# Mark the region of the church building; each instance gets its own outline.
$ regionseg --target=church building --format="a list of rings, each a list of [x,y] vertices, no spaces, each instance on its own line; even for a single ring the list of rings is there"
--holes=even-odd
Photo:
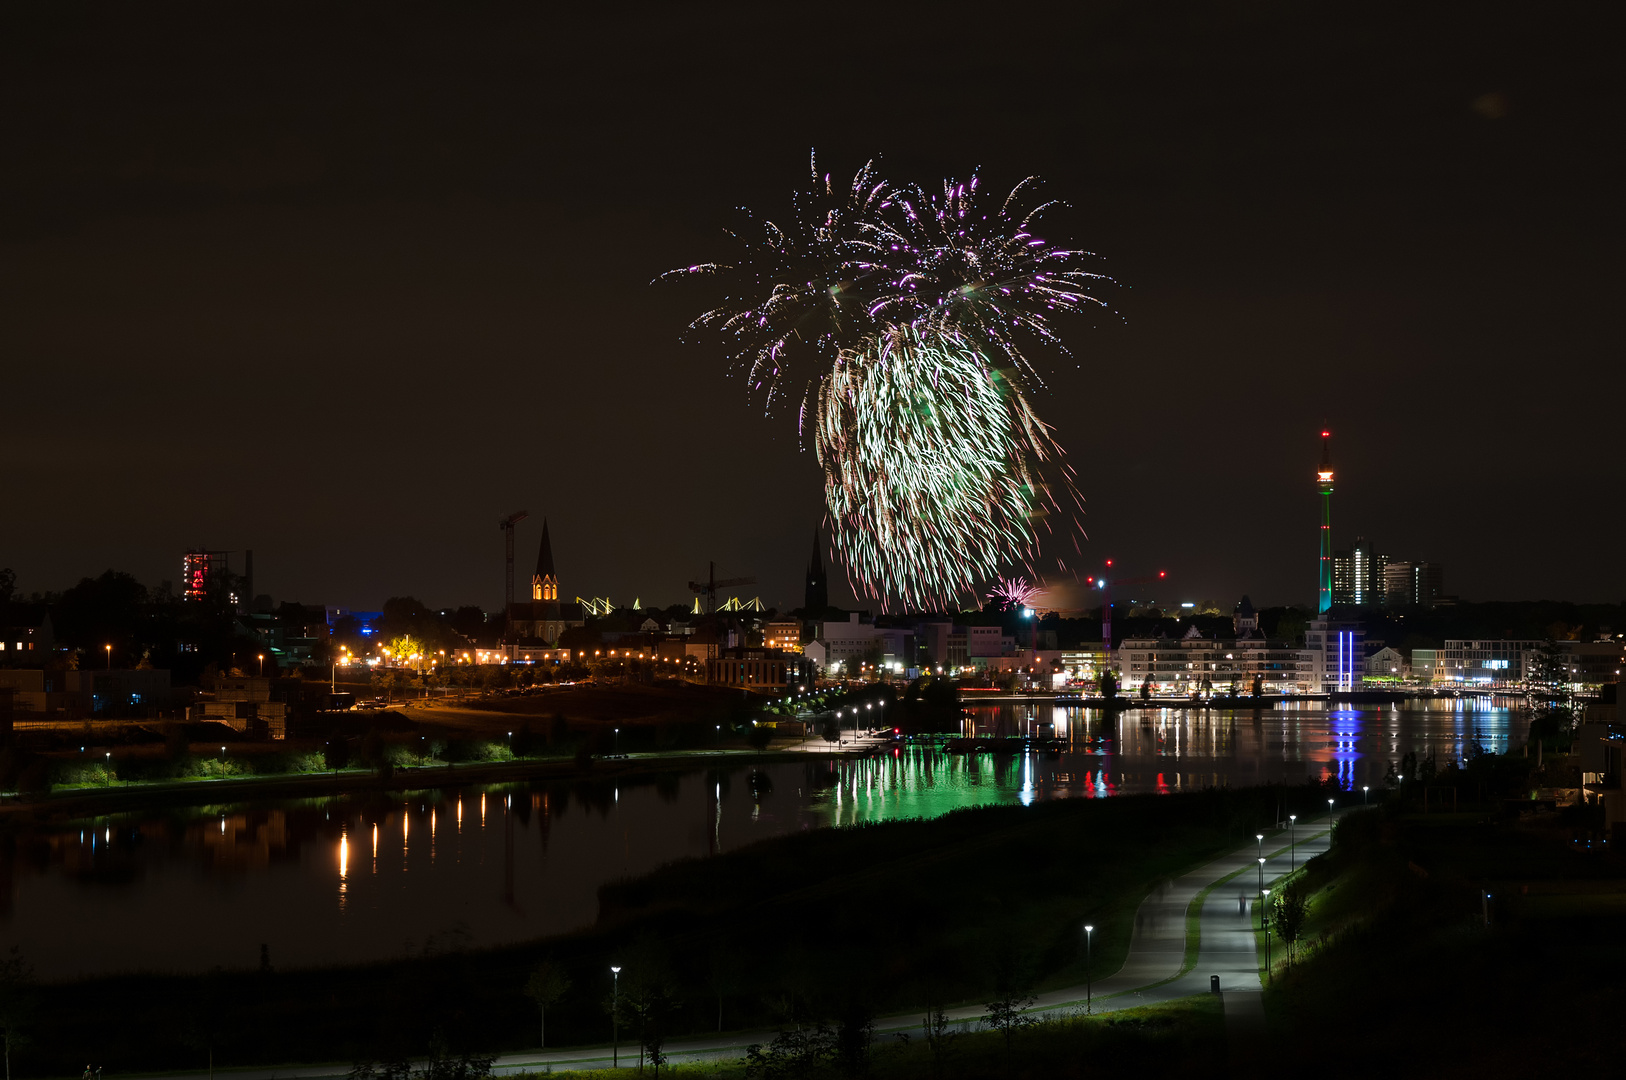
[[[545,518],[536,566],[531,583],[532,596],[530,602],[515,602],[509,612],[509,624],[517,644],[543,644],[554,647],[566,628],[584,626],[584,615],[580,604],[562,602],[560,598],[559,581],[554,564],[548,523]]]

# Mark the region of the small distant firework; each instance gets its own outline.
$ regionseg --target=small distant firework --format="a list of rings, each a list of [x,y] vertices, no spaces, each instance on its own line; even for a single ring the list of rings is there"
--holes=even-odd
[[[1103,303],[1091,290],[1107,279],[1082,264],[1089,253],[1052,246],[1033,232],[1037,217],[1053,202],[1028,207],[1032,178],[1015,187],[994,213],[978,213],[978,178],[944,184],[941,196],[885,182],[871,162],[842,190],[812,168],[813,187],[800,195],[789,227],[762,221],[759,240],[735,234],[746,250],[736,264],[704,263],[662,275],[716,274],[734,285],[723,303],[693,320],[690,331],[721,334],[753,394],[761,393],[768,410],[800,389],[799,430],[812,437],[825,473],[833,543],[856,590],[885,602],[892,596],[916,607],[947,603],[1013,563],[1031,569],[1050,513],[1082,505],[1056,444],[1025,398],[1042,381],[1022,347],[1026,340],[1061,349],[1053,317]]]
[[[988,593],[988,600],[1002,602],[1012,609],[1031,607],[1033,600],[1040,594],[1040,587],[1021,577],[1010,578],[1000,577]]]

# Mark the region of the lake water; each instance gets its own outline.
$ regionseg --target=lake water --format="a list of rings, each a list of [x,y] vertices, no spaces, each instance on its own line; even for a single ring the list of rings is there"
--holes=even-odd
[[[1379,788],[1388,765],[1410,751],[1447,764],[1478,744],[1497,751],[1518,750],[1524,725],[1515,711],[1466,699],[1332,710],[1307,703],[1236,712],[1173,709],[1102,715],[1094,710],[1008,703],[973,705],[969,721],[979,733],[1052,733],[1069,747],[1058,755],[951,755],[917,746],[865,760],[796,762],[688,771],[618,783],[597,780],[479,786],[244,803],[117,815],[0,832],[0,949],[19,944],[42,977],[54,979],[128,970],[192,971],[258,965],[262,943],[277,967],[374,961],[430,949],[510,943],[563,932],[595,921],[599,885],[688,856],[702,857],[790,831],[894,818],[929,817],[968,806],[1287,782],[1334,775],[1359,799],[1362,784]]]

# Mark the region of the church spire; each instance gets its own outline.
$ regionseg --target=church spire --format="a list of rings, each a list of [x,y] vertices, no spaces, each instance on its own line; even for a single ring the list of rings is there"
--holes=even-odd
[[[822,613],[828,606],[828,587],[821,547],[819,527],[815,526],[812,553],[806,576],[806,585],[804,597],[804,611],[809,613],[809,617],[822,617]]]
[[[532,582],[533,600],[553,602],[558,602],[558,582],[555,570],[547,519],[545,517],[536,568]]]

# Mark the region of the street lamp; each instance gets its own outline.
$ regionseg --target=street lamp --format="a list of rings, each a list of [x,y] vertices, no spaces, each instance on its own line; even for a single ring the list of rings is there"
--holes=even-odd
[[[1262,850],[1263,833],[1256,833],[1256,840],[1258,849],[1257,852],[1261,866],[1259,887],[1261,895],[1263,894],[1262,875],[1262,865],[1264,860]]]
[[[224,757],[226,748],[223,744],[220,748],[221,758],[220,756],[221,770],[221,777],[223,780],[225,775],[224,766]]]
[[[1363,785],[1363,807],[1368,804],[1368,798],[1369,786]]]
[[[612,1001],[613,1048],[612,1053],[612,1068],[618,1067],[618,1013],[617,1009],[618,993],[618,978],[621,966],[611,966],[613,980]]]
[[[1258,888],[1261,901],[1261,907],[1260,916],[1262,925],[1264,915],[1262,902],[1265,894],[1263,883],[1263,871],[1266,861],[1264,857],[1259,857],[1257,861],[1258,863]]]
[[[1334,805],[1334,799],[1329,798],[1327,801],[1329,809],[1329,816],[1333,815]]]
[[[1086,964],[1087,986],[1087,1015],[1092,1011],[1093,986],[1092,973],[1092,943],[1093,925],[1086,924],[1084,928],[1086,933],[1086,942],[1087,960]]]
[[[263,670],[264,654],[262,653],[256,655],[259,663],[259,676],[263,678]]]
[[[1296,815],[1289,815],[1290,827],[1290,873],[1296,870],[1296,834],[1294,830],[1296,823]]]
[[[1271,936],[1269,925],[1265,918],[1265,912],[1261,912],[1261,927],[1267,939],[1267,973],[1273,980],[1273,960]],[[1263,896],[1266,907],[1268,908],[1268,902],[1269,890],[1263,890]]]
[[[107,659],[107,669],[111,671],[111,643],[104,646],[106,651]]]
[[[614,750],[617,755],[619,755],[619,743],[618,739],[619,735],[619,728],[615,727],[613,730],[614,734]]]

